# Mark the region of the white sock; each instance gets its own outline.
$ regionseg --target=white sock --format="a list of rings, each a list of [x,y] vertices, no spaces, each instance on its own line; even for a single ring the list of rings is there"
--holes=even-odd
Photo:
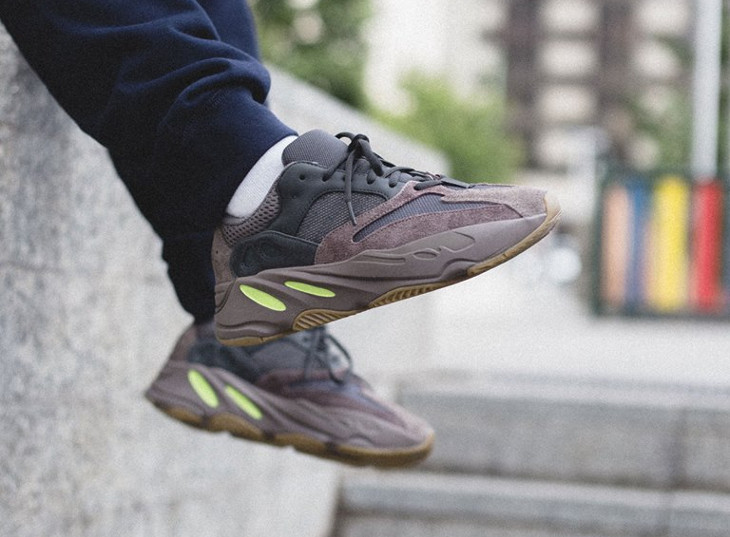
[[[227,213],[232,216],[242,218],[251,216],[263,201],[274,183],[283,170],[282,155],[283,151],[291,142],[295,140],[297,136],[290,136],[283,139],[270,148],[257,162],[244,178],[236,190],[227,207]]]

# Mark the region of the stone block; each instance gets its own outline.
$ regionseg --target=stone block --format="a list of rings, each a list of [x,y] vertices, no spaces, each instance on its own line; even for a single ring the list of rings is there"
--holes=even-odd
[[[695,536],[708,537],[726,537],[730,529],[730,495],[720,495],[693,491],[678,493],[672,498],[668,537],[691,537]]]
[[[347,475],[343,488],[336,537],[359,537],[367,535],[392,536],[430,536],[445,535],[461,537],[481,536],[522,537],[725,537],[730,526],[730,495],[695,491],[657,491],[628,488],[491,478],[474,476],[400,472],[388,474],[363,473]]]
[[[681,484],[695,488],[730,491],[730,406],[728,396],[702,400],[685,411],[681,439],[678,450],[682,457],[678,480]]]
[[[344,516],[365,515],[441,523],[445,521],[457,521],[488,530],[510,529],[517,534],[516,529],[528,530],[538,534],[540,530],[550,535],[605,535],[625,537],[638,537],[648,535],[660,535],[668,516],[667,499],[663,493],[623,488],[583,486],[545,482],[509,480],[459,475],[399,473],[379,476],[371,475],[349,476],[344,483],[342,494],[342,512]]]
[[[607,534],[587,533],[567,533],[563,530],[552,531],[548,529],[494,527],[490,528],[478,523],[467,521],[443,519],[429,520],[420,520],[408,518],[377,516],[353,516],[341,522],[337,529],[336,537],[371,537],[376,535],[380,537],[529,537],[616,537]]]
[[[678,478],[676,469],[682,455],[679,445],[683,424],[683,397],[671,391],[652,390],[647,387],[562,380],[505,378],[454,374],[453,379],[440,373],[436,379],[415,381],[402,391],[401,401],[407,406],[416,410],[433,424],[437,434],[434,452],[425,464],[430,468],[555,480],[606,483],[651,487],[672,486]]]

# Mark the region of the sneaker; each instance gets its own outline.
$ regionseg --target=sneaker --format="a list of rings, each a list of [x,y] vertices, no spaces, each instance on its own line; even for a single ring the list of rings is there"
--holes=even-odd
[[[216,335],[226,345],[254,345],[286,334],[307,329],[375,307],[412,297],[473,277],[512,258],[545,236],[559,220],[559,203],[544,191],[528,187],[482,184],[471,185],[448,178],[390,164],[373,152],[366,136],[344,133],[334,137],[322,131],[312,131],[299,137],[285,149],[282,157],[285,168],[256,212],[246,219],[225,218],[215,233],[212,253],[216,279]],[[350,138],[349,146],[337,138]]]
[[[247,347],[226,347],[215,339],[213,323],[192,326],[183,333],[163,369],[145,393],[146,398],[168,415],[186,424],[209,431],[227,431],[237,437],[278,446],[291,446],[302,452],[348,464],[392,467],[413,464],[425,458],[431,449],[435,433],[427,423],[398,406],[378,398],[366,382],[351,371],[351,360],[344,348],[322,327],[288,336],[263,345]]]

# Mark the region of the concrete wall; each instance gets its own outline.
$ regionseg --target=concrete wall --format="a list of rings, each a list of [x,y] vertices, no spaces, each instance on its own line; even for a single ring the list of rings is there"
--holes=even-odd
[[[0,27],[0,433],[0,537],[145,536],[323,536],[329,532],[339,469],[333,464],[281,450],[188,429],[158,412],[140,396],[165,359],[174,340],[189,321],[177,304],[160,258],[160,245],[114,173],[102,148],[85,136],[55,104]],[[353,114],[283,75],[277,75],[279,108],[302,130],[319,116],[347,120]],[[413,146],[401,143],[407,154],[429,155]],[[307,106],[317,114],[293,116]]]

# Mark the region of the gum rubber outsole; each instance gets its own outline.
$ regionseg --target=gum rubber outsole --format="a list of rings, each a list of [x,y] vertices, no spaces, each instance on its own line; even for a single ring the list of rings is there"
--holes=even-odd
[[[410,286],[405,286],[390,290],[369,303],[366,308],[346,311],[315,309],[303,311],[295,318],[290,330],[269,336],[248,336],[237,338],[226,339],[219,337],[221,343],[231,346],[241,346],[256,345],[268,342],[298,331],[310,329],[378,307],[410,298],[464,281],[487,271],[515,257],[541,240],[552,230],[559,220],[561,213],[561,209],[556,197],[549,193],[545,195],[546,215],[544,222],[518,243],[504,251],[488,259],[474,264],[467,269],[464,276],[446,281],[421,284]]]
[[[174,419],[192,427],[212,432],[227,432],[236,437],[280,447],[291,447],[303,453],[355,466],[374,466],[382,468],[402,467],[416,464],[428,456],[433,446],[434,436],[432,435],[420,445],[406,449],[382,450],[370,449],[356,446],[338,445],[322,442],[302,434],[294,433],[286,433],[275,435],[268,434],[234,414],[222,413],[207,417],[202,417],[185,408],[154,403],[156,407]]]

